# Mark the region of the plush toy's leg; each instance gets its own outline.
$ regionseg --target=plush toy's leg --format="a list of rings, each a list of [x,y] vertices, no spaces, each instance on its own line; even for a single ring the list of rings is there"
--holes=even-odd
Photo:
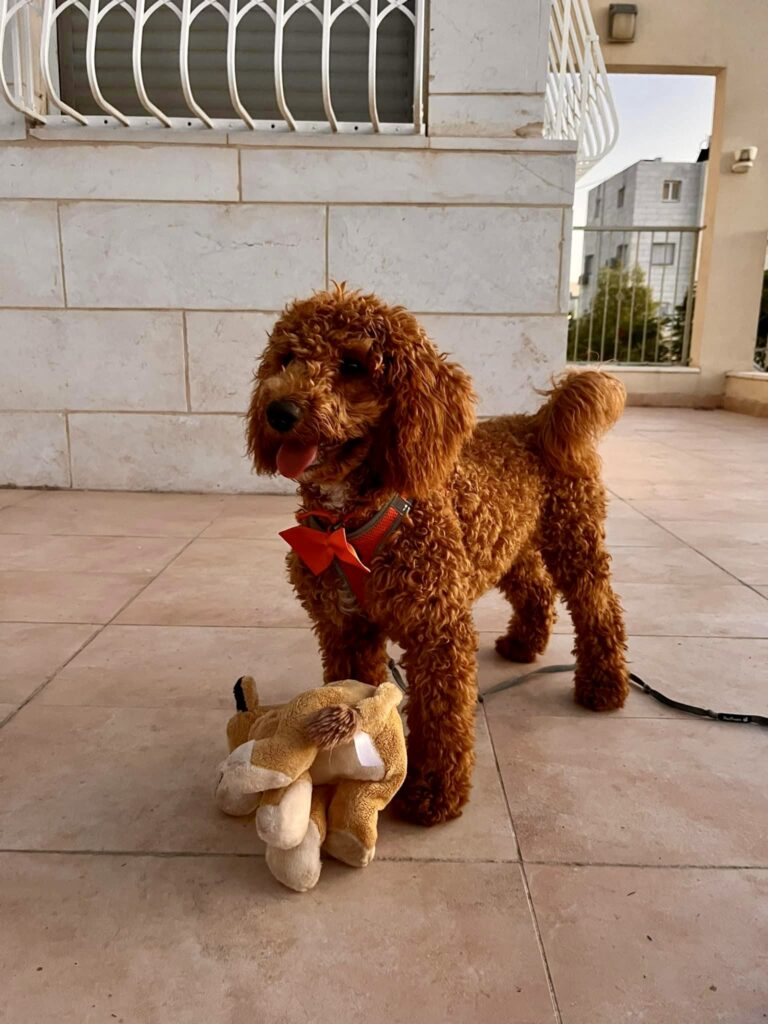
[[[271,789],[280,789],[286,787],[310,767],[317,750],[305,741],[299,741],[293,750],[290,744],[271,737],[259,740],[250,740],[235,748],[220,766],[220,776],[216,793],[216,803],[226,814],[239,815],[250,813],[259,802],[253,796]]]
[[[269,846],[281,849],[290,849],[299,845],[305,837],[309,821],[312,795],[312,783],[310,773],[306,771],[286,787],[267,791],[262,795],[255,821],[259,837]]]
[[[298,846],[288,850],[267,846],[266,862],[273,876],[286,887],[298,892],[308,891],[316,885],[321,872],[321,848],[326,836],[326,827],[327,805],[330,794],[329,787],[321,786],[313,789],[309,821],[304,838]]]
[[[350,780],[339,783],[330,803],[328,817],[328,832],[325,842],[325,850],[335,858],[353,867],[365,867],[373,860],[376,845],[378,814],[391,800],[402,780],[396,778],[379,782],[367,782]]]

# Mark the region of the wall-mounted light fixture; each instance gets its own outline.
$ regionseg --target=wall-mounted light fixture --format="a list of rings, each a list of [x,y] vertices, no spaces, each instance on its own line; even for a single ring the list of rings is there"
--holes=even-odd
[[[731,168],[732,173],[747,173],[753,166],[758,153],[758,148],[753,146],[740,149],[734,151],[734,161]]]
[[[608,26],[608,38],[611,43],[629,43],[634,42],[638,9],[637,3],[611,3],[609,7]]]

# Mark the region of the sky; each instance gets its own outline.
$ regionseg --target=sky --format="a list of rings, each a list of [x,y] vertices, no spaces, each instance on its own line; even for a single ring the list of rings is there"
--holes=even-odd
[[[711,131],[715,84],[715,76],[610,74],[609,79],[619,120],[619,139],[613,150],[577,182],[574,210],[574,225],[585,224],[588,190],[638,160],[659,157],[668,161],[695,161],[701,148]],[[574,281],[581,271],[582,232],[574,232],[570,280]]]

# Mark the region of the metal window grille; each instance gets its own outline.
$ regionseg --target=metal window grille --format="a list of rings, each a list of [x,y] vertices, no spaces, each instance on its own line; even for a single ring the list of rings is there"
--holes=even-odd
[[[424,0],[0,0],[0,89],[10,104],[38,123],[140,127],[246,129],[298,132],[421,133],[423,128]]]
[[[571,139],[577,141],[577,175],[583,175],[612,149],[618,137],[618,121],[605,66],[588,0],[552,0],[548,54],[548,73],[545,91],[545,137]]]
[[[577,292],[572,295],[568,332],[568,358],[570,362],[633,364],[688,364],[701,227],[619,227],[589,226],[575,227],[573,231],[583,233],[583,252]]]

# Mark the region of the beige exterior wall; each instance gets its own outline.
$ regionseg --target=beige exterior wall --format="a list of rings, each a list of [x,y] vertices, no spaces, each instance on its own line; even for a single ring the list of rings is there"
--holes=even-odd
[[[431,5],[427,136],[267,135],[251,132],[44,128],[27,134],[16,118],[6,119],[8,141],[0,147],[0,443],[0,485],[181,490],[273,491],[290,484],[252,477],[244,453],[242,418],[253,370],[272,322],[283,304],[337,279],[376,292],[417,312],[438,344],[467,366],[476,378],[482,415],[532,408],[539,400],[533,388],[544,386],[565,360],[567,269],[575,172],[575,145],[541,140],[549,0],[490,0],[474,13],[469,36],[464,0],[442,0]]]
[[[640,0],[636,41],[630,45],[607,43],[608,2],[590,0],[609,71],[714,73],[717,77],[715,113],[704,220],[705,225],[692,344],[692,362],[701,369],[696,393],[703,405],[724,393],[726,371],[751,369],[768,232],[768,65],[765,56],[765,41],[768,34],[768,4],[763,0],[740,0],[736,5],[717,0]],[[755,167],[744,176],[731,173],[734,149],[756,144],[760,151]]]

